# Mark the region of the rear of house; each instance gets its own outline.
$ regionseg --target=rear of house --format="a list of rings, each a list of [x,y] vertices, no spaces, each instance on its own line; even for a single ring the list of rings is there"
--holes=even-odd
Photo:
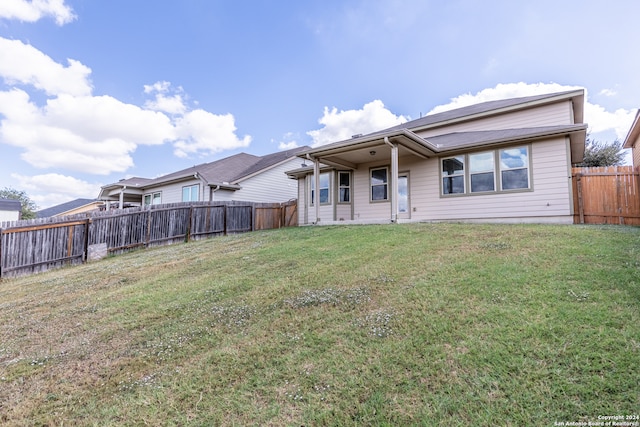
[[[331,223],[344,221],[361,222],[432,221],[535,222],[573,223],[571,164],[580,162],[583,156],[587,125],[583,123],[584,92],[579,90],[552,94],[488,102],[428,116],[386,130],[307,150],[298,155],[309,164],[287,172],[288,176],[298,182],[299,224]]]

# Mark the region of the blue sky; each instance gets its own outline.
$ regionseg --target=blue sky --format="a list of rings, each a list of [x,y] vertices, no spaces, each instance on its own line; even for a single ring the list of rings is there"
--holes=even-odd
[[[286,1],[144,0],[0,0],[0,186],[24,190],[42,209],[80,197],[96,198],[101,186],[131,176],[153,177],[241,152],[263,155],[293,146],[318,145],[385,128],[429,113],[493,99],[584,88],[588,94],[584,117],[594,138],[604,141],[623,139],[640,104],[640,56],[632,49],[640,2],[633,0],[588,1],[400,0]]]

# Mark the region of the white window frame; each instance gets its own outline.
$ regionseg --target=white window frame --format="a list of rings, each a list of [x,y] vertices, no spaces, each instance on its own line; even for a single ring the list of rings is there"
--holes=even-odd
[[[471,153],[467,155],[469,180],[469,184],[468,188],[470,193],[484,193],[495,192],[497,187],[496,184],[496,170],[495,166],[496,160],[496,155],[495,151],[485,151],[483,152]],[[491,173],[492,179],[493,188],[489,190],[474,190],[473,181],[473,177],[476,175],[482,175]],[[474,170],[474,158],[481,156],[488,156],[491,162],[491,168],[479,169]]]
[[[370,203],[387,202],[389,201],[389,167],[386,166],[382,167],[375,167],[370,169],[369,174]],[[384,170],[386,175],[384,182],[380,183],[374,183],[373,178],[374,171],[378,171],[380,170]],[[374,199],[374,187],[384,187],[385,197],[381,199]]]
[[[446,157],[440,159],[440,173],[441,177],[440,181],[441,189],[441,195],[448,196],[464,195],[467,191],[467,186],[466,179],[467,169],[466,164],[467,162],[466,155],[460,155],[456,156],[452,156]],[[451,181],[455,178],[458,178],[462,176],[463,188],[462,192],[451,192],[445,193],[445,179],[450,179]],[[462,169],[454,171],[450,175],[449,173],[445,174],[444,165],[444,161],[454,159],[461,161],[462,165]],[[453,187],[450,183],[449,187],[452,189]]]
[[[143,195],[143,204],[144,206],[157,205],[162,203],[162,192],[150,192],[152,193],[147,193]],[[149,198],[149,202],[147,202],[147,198]]]
[[[338,203],[347,204],[351,204],[352,193],[351,189],[353,184],[351,183],[352,179],[351,172],[347,171],[338,171],[337,175],[338,185]],[[343,175],[347,177],[348,185],[343,185],[341,178]],[[346,190],[346,194],[348,197],[344,201],[343,196],[343,190]]]
[[[183,186],[182,189],[182,202],[186,202],[199,201],[200,188],[199,184],[192,184],[194,185]],[[188,191],[188,199],[185,199],[185,191]],[[194,189],[195,191],[195,199],[193,198],[194,196]]]
[[[531,171],[530,150],[528,146],[520,146],[516,147],[512,147],[498,150],[498,164],[500,179],[500,190],[509,192],[529,190],[531,187]],[[519,170],[526,170],[527,185],[526,187],[504,188],[504,181],[503,172],[517,171]],[[523,164],[515,167],[508,167],[508,165],[504,165],[502,158],[502,153],[513,150],[520,150],[525,149],[526,158],[523,162]]]
[[[320,195],[322,198],[323,190],[326,190],[327,200],[325,201],[320,200],[320,205],[331,205],[331,172],[324,172],[319,174],[320,190]],[[309,175],[310,189],[310,197],[311,195],[310,205],[314,207],[315,201],[315,175]],[[326,182],[327,186],[323,188],[323,177],[327,178]]]

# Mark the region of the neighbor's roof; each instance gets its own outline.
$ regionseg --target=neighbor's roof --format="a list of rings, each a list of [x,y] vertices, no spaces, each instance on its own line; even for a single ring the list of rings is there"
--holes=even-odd
[[[13,199],[0,199],[0,211],[21,211],[22,207],[21,208],[21,203],[19,200]]]
[[[212,162],[201,164],[152,179],[138,178],[132,178],[102,187],[104,188],[120,187],[124,185],[145,188],[151,188],[160,186],[170,182],[178,181],[193,177],[200,177],[211,185],[227,184],[232,189],[239,182],[252,175],[270,168],[292,157],[296,157],[301,152],[311,148],[304,146],[263,156],[258,156],[245,153],[240,153]]]
[[[79,198],[74,200],[44,209],[40,210],[36,212],[36,218],[42,218],[51,217],[88,205],[97,201],[97,199],[91,199]]]

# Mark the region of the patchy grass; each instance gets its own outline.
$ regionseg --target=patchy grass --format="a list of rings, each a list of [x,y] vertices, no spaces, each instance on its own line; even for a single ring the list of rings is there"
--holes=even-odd
[[[0,422],[9,425],[494,425],[514,426],[597,421],[599,415],[637,416],[640,410],[640,228],[514,225],[414,224],[410,225],[307,227],[244,234],[132,253],[81,266],[0,282]]]

